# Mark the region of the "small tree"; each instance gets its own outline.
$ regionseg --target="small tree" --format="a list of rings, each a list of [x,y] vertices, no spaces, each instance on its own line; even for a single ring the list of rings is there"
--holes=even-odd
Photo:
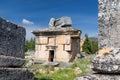
[[[31,40],[26,40],[25,47],[25,52],[27,52],[29,50],[35,50],[35,39],[33,38],[29,39]]]
[[[93,54],[97,52],[98,50],[98,40],[97,42],[96,38],[89,38],[87,34],[85,34],[86,41],[85,39],[84,43],[82,47],[84,52],[86,52],[88,54]]]
[[[85,37],[86,39],[82,47],[84,52],[88,53],[86,54],[91,54],[92,53],[91,44],[87,34],[85,34]]]
[[[91,41],[91,44],[92,54],[96,53],[98,50],[98,41]]]

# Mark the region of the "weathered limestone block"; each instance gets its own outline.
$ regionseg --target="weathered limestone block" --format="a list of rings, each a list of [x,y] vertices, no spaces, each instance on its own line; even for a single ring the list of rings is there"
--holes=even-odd
[[[99,49],[102,49],[98,52],[98,56],[97,54],[92,61],[92,69],[97,72],[98,74],[93,74],[86,75],[82,77],[77,78],[76,80],[120,80],[120,73],[119,75],[120,71],[120,0],[98,0],[99,2],[99,11],[98,15],[99,31],[99,35],[98,39],[99,45]],[[99,73],[103,73],[101,74],[99,74]]]
[[[110,47],[110,48],[112,47],[116,48],[120,47],[120,0],[99,0],[99,8],[98,19],[99,31],[99,35],[98,39],[99,43],[99,48],[103,48]]]
[[[55,24],[56,27],[69,26],[70,26],[72,25],[72,21],[70,17],[60,17],[62,18],[56,19]]]
[[[120,75],[118,74],[119,75],[111,74],[90,74],[88,75],[76,78],[75,80],[120,80]]]
[[[99,23],[99,48],[103,50],[106,48],[111,48],[113,49],[109,51],[107,50],[100,55],[102,56],[98,55],[94,58],[92,62],[93,70],[101,73],[120,73],[120,57],[119,59],[120,53],[120,48],[119,50],[120,44],[120,25],[119,27],[120,23],[120,0],[99,0],[99,15],[98,13],[99,19],[98,17]]]
[[[34,80],[33,74],[25,68],[0,68],[0,80]]]
[[[59,27],[59,28],[65,26],[71,26],[72,25],[72,21],[70,17],[62,17],[58,19],[52,18],[50,19],[49,26],[50,28]]]
[[[12,56],[17,57],[24,58],[24,47],[25,49],[24,45],[25,41],[25,37],[26,33],[25,28],[18,26],[17,25],[7,21],[1,18],[0,19],[0,55]]]
[[[2,66],[9,67],[19,67],[23,65],[24,63],[24,59],[23,61],[24,55],[24,51],[25,47],[24,43],[25,45],[25,38],[26,32],[25,28],[17,26],[17,25],[5,20],[1,18],[0,19],[0,68],[1,66],[4,67]]]
[[[98,72],[101,73],[120,73],[120,56],[119,58],[120,54],[120,49],[118,48],[119,49],[116,48],[111,50],[109,50],[111,51],[102,55],[98,55],[95,57],[94,58],[92,61],[92,66],[93,70]]]
[[[25,28],[17,26],[17,25],[7,21],[1,18],[0,19],[0,80],[33,80],[34,78],[32,73],[25,68],[17,68],[20,67],[24,64],[24,52],[25,44],[24,46],[25,42],[25,36],[26,32]]]

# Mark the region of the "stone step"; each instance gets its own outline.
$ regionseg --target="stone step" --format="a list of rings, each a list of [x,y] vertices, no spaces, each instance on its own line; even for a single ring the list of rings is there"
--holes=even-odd
[[[29,71],[28,70],[27,68],[1,68],[0,66],[0,80],[34,80],[33,74]]]
[[[75,80],[120,80],[120,74],[89,74],[81,77],[77,77]]]
[[[26,59],[20,58],[9,56],[0,55],[0,67],[20,67],[24,64],[25,60]]]

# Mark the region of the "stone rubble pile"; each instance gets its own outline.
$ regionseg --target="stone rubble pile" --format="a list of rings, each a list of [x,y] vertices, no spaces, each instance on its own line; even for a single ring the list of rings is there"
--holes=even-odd
[[[0,17],[0,80],[33,80],[33,78],[34,78],[32,73],[26,68],[21,68],[22,66],[25,62],[24,55],[25,57],[24,53],[25,45],[25,38],[26,32],[25,28],[21,27],[6,20]]]

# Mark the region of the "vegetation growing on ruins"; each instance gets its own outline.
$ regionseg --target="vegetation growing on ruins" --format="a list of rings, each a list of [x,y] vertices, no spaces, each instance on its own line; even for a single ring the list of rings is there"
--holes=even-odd
[[[32,71],[33,72],[34,72],[36,80],[73,80],[77,77],[84,75],[87,73],[89,73],[93,70],[90,69],[90,63],[93,57],[93,55],[90,55],[86,56],[87,57],[81,59],[77,61],[74,61],[72,65],[70,65],[72,66],[68,68],[62,67],[55,67],[47,66],[43,66],[40,64],[35,64],[29,67]]]

